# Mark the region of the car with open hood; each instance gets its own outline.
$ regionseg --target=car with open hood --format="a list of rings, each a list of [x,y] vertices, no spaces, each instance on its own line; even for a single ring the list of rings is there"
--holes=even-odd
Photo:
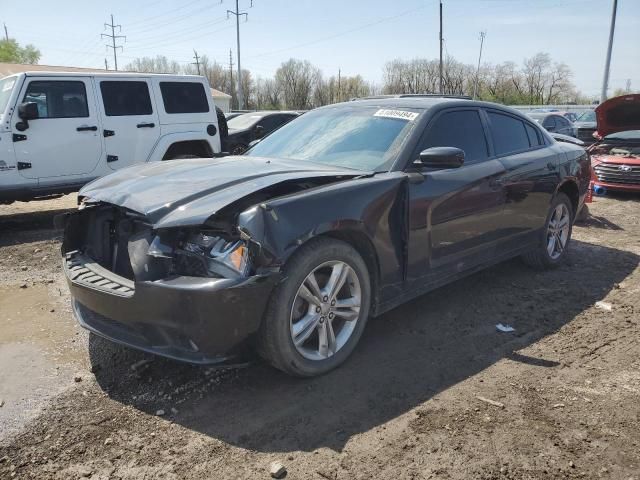
[[[593,180],[596,191],[602,193],[608,190],[619,190],[640,192],[640,94],[630,94],[609,99],[598,106],[595,111],[597,118],[597,131],[595,135],[598,141],[589,147],[593,170]]]
[[[231,362],[248,346],[256,349],[271,365],[297,376],[316,376],[337,367],[352,353],[370,316],[376,316],[440,286],[520,254],[534,268],[554,268],[566,259],[575,213],[581,208],[590,180],[590,164],[585,150],[577,145],[556,142],[543,128],[518,111],[492,103],[428,96],[398,96],[347,102],[313,110],[280,128],[243,155],[214,159],[190,159],[133,167],[95,181],[79,192],[80,209],[57,220],[65,226],[62,256],[75,316],[82,326],[107,339],[156,354],[200,364]]]

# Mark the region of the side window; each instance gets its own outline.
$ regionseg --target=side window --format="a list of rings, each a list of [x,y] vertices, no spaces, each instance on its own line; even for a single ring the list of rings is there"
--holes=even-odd
[[[285,117],[281,115],[269,115],[258,121],[258,125],[262,126],[265,132],[265,133],[269,133],[282,125],[285,121]]]
[[[204,113],[209,112],[209,106],[206,93],[202,83],[192,82],[160,82],[160,88],[166,113],[170,114],[191,113]]]
[[[488,159],[488,148],[481,119],[478,111],[474,110],[463,110],[445,113],[440,116],[429,126],[425,136],[423,138],[420,149],[423,150],[432,147],[445,146],[461,148],[465,153],[465,162],[476,162]]]
[[[533,147],[538,146],[542,144],[540,140],[540,138],[538,132],[535,127],[525,122],[525,126],[530,146]]]
[[[511,116],[490,111],[488,114],[491,124],[492,136],[496,155],[504,155],[510,153],[526,150],[530,148],[529,138],[525,129],[525,125],[523,121]]]
[[[38,107],[39,118],[77,118],[88,117],[89,113],[85,86],[83,82],[75,81],[33,81],[29,83],[22,102],[35,102]]]
[[[558,125],[556,125],[556,121],[554,116],[549,116],[544,119],[543,126],[546,129],[550,128],[554,128]]]
[[[147,82],[143,81],[100,81],[100,87],[106,116],[122,116],[151,115],[153,111]]]

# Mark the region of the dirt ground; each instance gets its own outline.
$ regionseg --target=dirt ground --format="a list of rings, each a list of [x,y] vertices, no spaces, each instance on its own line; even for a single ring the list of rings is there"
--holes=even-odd
[[[0,478],[185,479],[269,478],[269,464],[276,459],[286,465],[289,479],[530,479],[583,478],[640,479],[640,196],[619,195],[595,200],[588,222],[576,226],[568,264],[552,272],[534,272],[515,259],[435,291],[371,321],[354,356],[341,368],[318,379],[294,380],[256,360],[244,368],[221,370],[184,365],[126,350],[85,334],[72,319],[58,257],[60,233],[52,228],[52,216],[76,204],[73,196],[45,202],[0,207]],[[514,333],[497,332],[498,322],[514,326]]]

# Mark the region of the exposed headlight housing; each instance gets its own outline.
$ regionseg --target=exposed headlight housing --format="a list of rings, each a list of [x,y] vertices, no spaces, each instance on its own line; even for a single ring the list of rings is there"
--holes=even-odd
[[[221,237],[212,235],[202,232],[190,234],[182,245],[182,254],[193,258],[193,260],[199,259],[206,271],[217,276],[230,277],[247,276],[249,269],[249,250],[247,244],[242,240],[227,240]],[[193,274],[204,273],[201,271]]]

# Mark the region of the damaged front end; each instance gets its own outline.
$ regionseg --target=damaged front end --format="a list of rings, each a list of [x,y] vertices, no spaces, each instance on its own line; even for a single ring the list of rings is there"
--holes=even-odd
[[[114,205],[85,199],[79,210],[63,219],[65,234],[62,250],[65,273],[73,298],[74,313],[81,325],[93,332],[116,342],[153,353],[189,362],[211,364],[231,361],[243,349],[242,345],[258,328],[270,293],[280,279],[278,271],[257,271],[254,261],[260,257],[260,246],[243,237],[237,229],[221,229],[210,226],[158,229],[142,215]]]

